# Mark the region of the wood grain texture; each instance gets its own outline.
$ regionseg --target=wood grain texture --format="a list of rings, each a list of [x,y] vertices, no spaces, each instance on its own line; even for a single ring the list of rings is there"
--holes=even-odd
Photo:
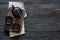
[[[4,23],[4,16],[2,16],[6,13],[4,12],[7,12],[7,6],[8,8],[7,4],[8,6],[8,0],[5,0],[7,1],[4,0],[4,2],[0,2],[0,6],[1,4],[0,8],[1,12],[0,13],[0,25],[1,23],[0,28],[0,40],[12,40],[10,39],[15,40],[19,40],[17,39],[22,40],[60,40],[60,16],[51,16],[53,17],[49,16],[50,17],[46,16],[40,16],[47,13],[48,13],[50,9],[48,8],[44,8],[44,6],[42,7],[39,6],[46,5],[56,5],[50,10],[54,10],[54,7],[56,9],[60,9],[60,0],[45,0],[47,1],[41,0],[9,0],[10,1],[19,1],[17,2],[21,1],[25,3],[25,7],[28,15],[28,18],[25,19],[25,22],[26,34],[18,38],[19,39],[13,38],[9,38],[8,36],[4,35],[4,31],[3,27]],[[1,1],[2,1],[3,0],[1,0]],[[2,9],[2,10],[1,11],[1,9]]]

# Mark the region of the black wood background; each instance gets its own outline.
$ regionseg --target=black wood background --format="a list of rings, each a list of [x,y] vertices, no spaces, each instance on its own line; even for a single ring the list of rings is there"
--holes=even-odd
[[[0,40],[60,40],[60,11],[59,13],[60,9],[60,0],[0,0]],[[26,32],[25,35],[19,37],[11,38],[9,36],[5,35],[4,30],[4,23],[5,15],[8,10],[8,2],[10,1],[23,2],[24,2],[24,5],[28,16],[25,20],[25,28]],[[54,15],[55,15],[55,16],[54,17]]]

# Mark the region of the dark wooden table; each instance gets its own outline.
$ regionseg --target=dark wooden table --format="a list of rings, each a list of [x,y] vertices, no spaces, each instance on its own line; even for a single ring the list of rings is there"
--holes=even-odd
[[[26,34],[17,38],[18,37],[12,38],[8,37],[10,36],[5,35],[4,30],[4,23],[5,15],[8,10],[8,2],[10,1],[6,0],[7,1],[3,0],[4,1],[0,0],[0,40],[60,40],[60,11],[59,13],[60,10],[60,0],[9,0],[12,1],[16,1],[21,2],[19,1],[24,2],[26,11],[28,15],[28,16],[25,20],[25,26]],[[57,15],[56,13],[57,13],[58,13]],[[56,15],[55,17],[55,13]]]

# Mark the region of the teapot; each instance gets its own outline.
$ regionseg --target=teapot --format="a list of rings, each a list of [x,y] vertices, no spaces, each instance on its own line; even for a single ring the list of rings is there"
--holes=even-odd
[[[12,4],[12,12],[13,16],[17,18],[20,17],[21,17],[22,13],[22,12],[21,8],[17,7],[14,7]]]

